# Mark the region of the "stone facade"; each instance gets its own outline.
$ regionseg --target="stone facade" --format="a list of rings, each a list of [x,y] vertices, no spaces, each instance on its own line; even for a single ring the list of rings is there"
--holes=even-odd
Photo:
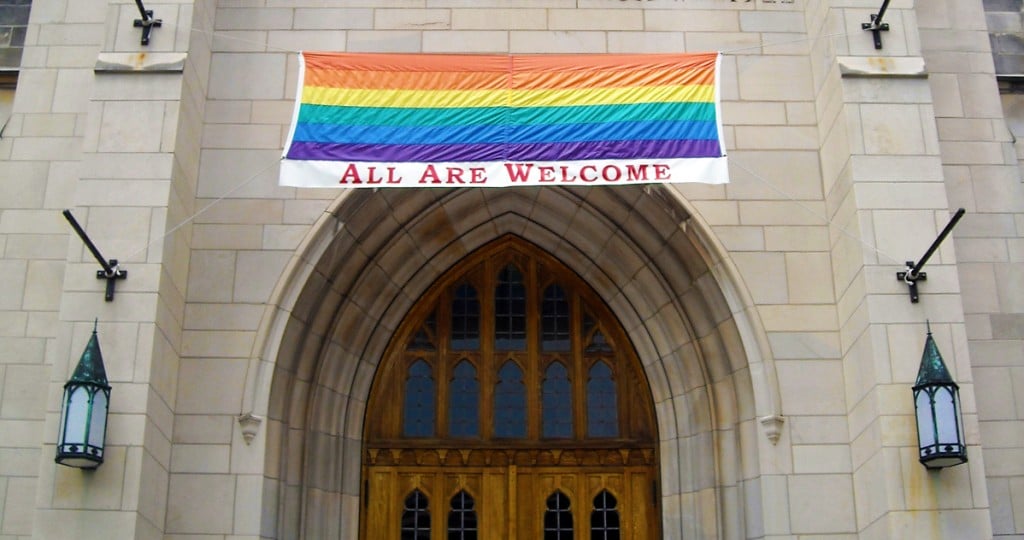
[[[518,234],[553,254],[590,283],[621,321],[645,367],[659,418],[662,532],[665,538],[854,538],[1024,538],[1024,197],[1011,101],[1001,100],[982,0],[893,1],[879,51],[862,27],[880,2],[855,0],[169,0],[145,3],[164,23],[142,47],[135,4],[102,0],[33,0],[11,119],[0,138],[0,481],[0,538],[109,538],[222,539],[358,537],[363,409],[378,361],[406,312],[429,285],[466,254],[504,234]],[[277,164],[291,118],[300,49],[373,52],[559,53],[722,51],[722,108],[732,183],[612,188],[317,190],[278,187]],[[95,317],[112,392],[105,464],[89,474],[53,464],[62,385],[89,338]],[[924,342],[926,319],[961,391],[970,463],[935,473],[918,464],[911,391]],[[107,303],[94,260],[59,214],[70,207],[104,254],[130,271]],[[959,206],[968,213],[930,262],[917,304],[894,274],[921,256]]]

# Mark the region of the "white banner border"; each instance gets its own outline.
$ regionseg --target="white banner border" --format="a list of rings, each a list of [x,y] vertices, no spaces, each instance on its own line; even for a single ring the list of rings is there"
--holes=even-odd
[[[417,163],[346,162],[340,161],[282,160],[279,181],[281,186],[331,188],[504,187],[566,185],[608,186],[630,184],[673,183],[695,183],[724,184],[729,182],[727,159],[723,156],[712,158],[695,158],[563,161],[499,162]]]

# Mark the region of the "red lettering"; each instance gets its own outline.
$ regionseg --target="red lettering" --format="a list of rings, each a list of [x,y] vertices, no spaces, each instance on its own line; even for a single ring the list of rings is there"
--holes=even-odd
[[[671,180],[670,167],[666,164],[654,164],[655,175],[655,179],[660,180]]]
[[[438,184],[442,183],[436,171],[435,167],[429,163],[420,178],[419,183],[423,184],[428,182],[428,177],[430,183]]]
[[[565,166],[561,166],[561,181],[564,183],[569,183],[573,182],[577,179],[577,175],[571,175],[569,172],[569,167]]]
[[[548,166],[541,166],[537,168],[540,173],[540,182],[552,182],[555,180],[554,171],[554,167]]]
[[[479,184],[486,183],[485,169],[480,167],[474,167],[469,169],[470,173],[470,183]]]
[[[458,183],[463,184],[462,175],[464,171],[460,168],[448,167],[448,178],[447,183],[451,184],[454,183]]]
[[[368,166],[368,173],[369,177],[367,180],[366,184],[377,184],[381,183],[382,179],[375,176],[376,167],[372,166]]]
[[[353,184],[358,184],[362,183],[360,178],[358,169],[355,164],[349,164],[339,181],[340,184],[352,183]]]
[[[531,163],[515,163],[517,164],[504,163],[508,175],[511,182],[527,182],[530,173],[534,165]]]
[[[602,178],[609,182],[613,182],[617,181],[621,178],[622,172],[619,168],[613,165],[607,165],[602,170]],[[609,173],[614,173],[614,177]]]
[[[626,169],[627,171],[627,181],[647,180],[648,179],[647,175],[648,165],[644,164],[639,165],[627,165]]]
[[[390,166],[388,168],[388,178],[387,183],[392,184],[399,184],[402,180],[401,176],[396,177],[395,175],[396,171],[396,167]]]
[[[591,176],[589,177],[585,174],[589,172],[596,174],[596,166],[590,165],[585,165],[580,170],[580,178],[585,182],[593,182],[597,180],[597,176]]]

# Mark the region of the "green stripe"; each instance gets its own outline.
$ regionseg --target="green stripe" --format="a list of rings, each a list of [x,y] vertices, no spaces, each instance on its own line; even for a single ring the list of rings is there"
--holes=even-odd
[[[626,105],[612,105],[512,108],[501,107],[485,108],[370,108],[301,104],[298,123],[306,123],[363,126],[407,126],[412,127],[494,125],[510,124],[515,125],[535,125],[601,123],[635,121],[714,121],[716,117],[715,103],[678,102],[674,103],[646,103]]]

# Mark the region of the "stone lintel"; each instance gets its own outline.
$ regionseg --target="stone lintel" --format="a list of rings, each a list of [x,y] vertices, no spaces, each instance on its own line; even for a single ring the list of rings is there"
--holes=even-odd
[[[882,77],[905,78],[926,78],[928,74],[923,57],[891,57],[869,56],[839,56],[837,59],[842,77]]]
[[[182,73],[188,53],[180,52],[100,52],[93,70],[97,73]]]

